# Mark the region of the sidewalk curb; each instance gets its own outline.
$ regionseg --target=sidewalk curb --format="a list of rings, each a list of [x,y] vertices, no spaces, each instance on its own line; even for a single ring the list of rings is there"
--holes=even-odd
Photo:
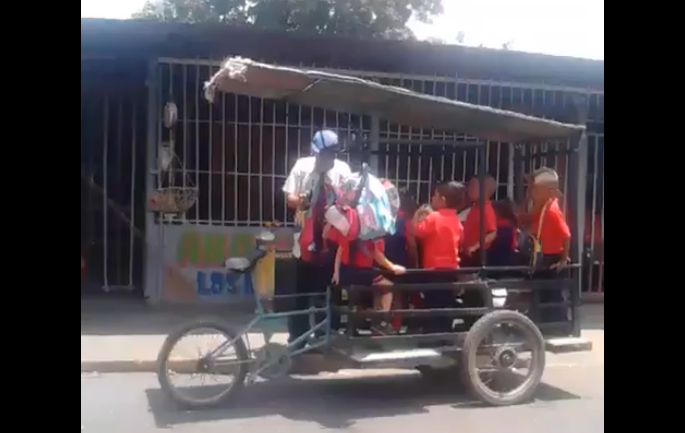
[[[88,361],[81,360],[81,373],[157,373],[157,360],[110,360]],[[168,366],[174,370],[184,370],[193,371],[197,366],[197,361],[171,361]]]
[[[132,373],[155,372],[157,371],[157,365],[156,361],[111,360],[101,361],[85,361],[81,360],[81,373]]]

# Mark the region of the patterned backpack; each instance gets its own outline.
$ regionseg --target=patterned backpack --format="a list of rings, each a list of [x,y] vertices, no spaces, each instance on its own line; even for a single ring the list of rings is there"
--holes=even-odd
[[[361,240],[372,240],[381,238],[389,234],[394,234],[397,215],[399,208],[399,196],[395,187],[392,183],[386,180],[381,180],[369,173],[368,165],[364,165],[361,172],[352,174],[343,184],[338,193],[338,205],[349,207],[355,210],[360,226],[358,237]]]

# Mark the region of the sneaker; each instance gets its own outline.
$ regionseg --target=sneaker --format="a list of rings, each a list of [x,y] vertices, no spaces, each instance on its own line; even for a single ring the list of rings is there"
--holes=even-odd
[[[392,335],[396,334],[396,332],[392,326],[387,322],[382,322],[372,327],[372,333],[375,335],[380,335],[378,336],[387,335]]]

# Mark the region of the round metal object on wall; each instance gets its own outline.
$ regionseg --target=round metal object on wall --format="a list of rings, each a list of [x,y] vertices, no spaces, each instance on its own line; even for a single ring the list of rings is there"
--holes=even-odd
[[[170,129],[176,125],[178,118],[178,109],[177,105],[173,102],[166,102],[164,109],[164,123],[165,127]]]

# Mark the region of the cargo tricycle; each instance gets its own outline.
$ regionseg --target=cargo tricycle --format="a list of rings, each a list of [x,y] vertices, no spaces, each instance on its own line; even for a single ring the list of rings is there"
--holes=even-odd
[[[455,303],[449,308],[404,308],[388,313],[359,308],[361,294],[375,289],[371,286],[329,287],[325,293],[279,295],[277,290],[254,290],[256,315],[243,329],[234,329],[220,318],[202,319],[185,325],[168,336],[158,356],[158,379],[164,393],[177,404],[190,408],[203,408],[226,403],[238,397],[242,389],[254,381],[351,369],[416,369],[429,380],[460,384],[482,402],[497,406],[517,404],[532,399],[545,371],[546,352],[559,353],[591,350],[591,343],[581,338],[579,309],[584,200],[582,177],[587,143],[581,114],[577,124],[568,124],[423,94],[344,75],[270,65],[241,58],[230,58],[205,86],[205,96],[211,102],[217,92],[233,93],[338,111],[372,116],[371,128],[364,151],[371,154],[379,148],[378,144],[406,144],[407,140],[380,139],[379,121],[443,131],[453,131],[480,139],[454,142],[417,140],[416,144],[476,148],[482,188],[486,169],[486,148],[488,141],[511,143],[514,152],[512,197],[519,205],[525,203],[526,188],[524,171],[531,160],[540,157],[535,144],[551,144],[567,159],[565,203],[572,237],[571,262],[553,276],[540,277],[533,262],[508,266],[489,266],[485,252],[481,252],[480,266],[453,270],[455,278],[445,283],[424,283],[422,277],[445,271],[407,270],[406,279],[392,286],[394,294],[424,293],[434,290],[451,290],[456,298],[468,293],[479,293],[480,304]],[[274,233],[266,229],[256,237],[254,252],[246,257],[232,258],[225,263],[228,271],[249,277],[260,261],[273,254]],[[308,333],[289,343],[274,341],[274,330],[281,321],[295,315],[308,315],[311,327]],[[366,318],[389,314],[402,316],[408,325],[391,335],[377,335],[366,331]],[[211,347],[174,359],[172,354],[182,339],[198,333],[198,341]],[[447,332],[424,332],[418,322],[435,317],[452,318],[454,326]],[[310,298],[309,308],[302,310],[278,307],[288,299],[299,296]],[[196,387],[178,387],[174,380],[185,373],[192,379],[215,378]],[[481,246],[485,238],[481,211]],[[484,197],[477,205],[484,208]]]

